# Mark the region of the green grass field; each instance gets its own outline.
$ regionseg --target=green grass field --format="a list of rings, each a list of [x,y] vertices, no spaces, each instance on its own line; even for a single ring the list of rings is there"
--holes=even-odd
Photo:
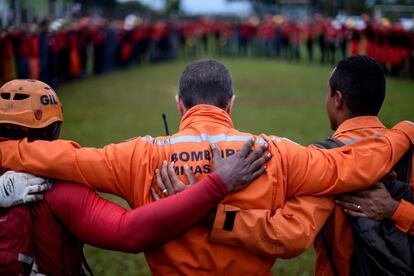
[[[179,61],[171,63],[152,65],[147,65],[71,83],[57,89],[59,95],[64,105],[65,119],[62,138],[75,140],[84,146],[101,146],[113,142],[119,142],[132,137],[148,134],[155,136],[164,134],[161,113],[167,113],[171,132],[177,131],[180,118],[175,109],[174,95],[177,94],[179,77],[188,61]],[[233,75],[235,92],[237,96],[236,106],[232,115],[236,128],[246,132],[271,134],[287,137],[302,144],[308,144],[325,138],[331,134],[325,111],[324,102],[327,81],[332,67],[306,64],[288,63],[282,61],[250,59],[222,59]],[[124,275],[150,275],[143,254],[134,255],[107,251],[86,247],[86,256],[96,275],[113,275],[117,273]],[[406,80],[388,78],[387,83],[387,97],[380,116],[386,126],[390,126],[403,119],[414,120],[414,82]],[[313,275],[313,250],[309,251],[293,260],[277,262],[273,271],[279,275]],[[121,203],[122,201],[112,196],[107,197]]]

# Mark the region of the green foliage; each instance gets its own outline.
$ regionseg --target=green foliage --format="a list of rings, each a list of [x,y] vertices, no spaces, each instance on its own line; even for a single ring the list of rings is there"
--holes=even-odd
[[[166,9],[165,9],[167,13],[178,13],[180,11],[180,7],[181,1],[179,0],[167,0],[166,3]]]
[[[174,96],[177,92],[179,75],[189,61],[176,62],[139,67],[71,83],[57,89],[64,106],[65,118],[62,136],[67,139],[73,139],[85,146],[101,146],[113,142],[119,142],[132,137],[148,134],[155,136],[164,134],[161,116],[163,112],[167,113],[171,132],[178,131],[179,117],[175,109]],[[237,96],[236,106],[232,115],[235,127],[241,130],[256,133],[265,133],[284,136],[303,144],[308,144],[326,138],[331,132],[325,112],[324,102],[327,79],[333,66],[322,66],[303,63],[289,63],[282,61],[259,59],[235,59],[221,59],[229,68],[233,75],[235,92]],[[86,256],[96,275],[150,275],[143,254],[125,254],[101,250],[86,246]],[[380,116],[386,125],[390,126],[403,119],[414,119],[414,111],[412,107],[414,100],[414,83],[406,80],[388,78],[387,97]],[[313,249],[292,260],[278,260],[272,272],[279,275],[313,275]],[[123,201],[113,196],[104,195],[110,199],[125,205]]]
[[[78,0],[77,2],[81,3],[82,5],[89,6],[93,6],[110,7],[114,7],[117,3],[117,1],[115,0]]]
[[[306,3],[310,7],[313,12],[318,12],[324,14],[324,15],[335,16],[340,12],[345,12],[350,15],[357,15],[363,13],[368,12],[367,1],[357,0],[338,0],[334,1],[330,0],[317,0],[299,1],[291,0],[293,1],[285,0],[249,0],[253,3],[254,10],[260,13],[263,6],[268,7],[282,5],[286,6],[290,4],[294,7],[299,7],[298,3]],[[405,0],[410,1],[412,0]]]
[[[147,13],[151,11],[151,10],[148,6],[141,4],[143,3],[132,1],[128,1],[130,2],[125,2],[119,3],[113,8],[108,10],[106,15],[112,18],[123,18],[128,15],[132,13],[139,14]]]
[[[374,2],[375,4],[390,5],[414,5],[414,0],[375,0]]]
[[[366,2],[367,1],[355,0],[340,0],[336,1],[326,0],[315,0],[311,2],[313,2],[318,11],[324,14],[332,16],[336,16],[339,12],[343,11],[350,15],[358,15],[369,11]]]
[[[275,3],[277,4],[281,1],[279,0],[252,0],[250,1],[256,3],[271,4],[275,4]]]

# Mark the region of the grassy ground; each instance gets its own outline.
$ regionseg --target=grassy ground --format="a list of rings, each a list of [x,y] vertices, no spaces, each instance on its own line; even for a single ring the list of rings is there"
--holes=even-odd
[[[155,136],[164,134],[161,113],[167,113],[171,131],[176,131],[179,121],[179,117],[175,109],[174,96],[177,92],[179,77],[187,61],[172,62],[173,63],[144,66],[72,83],[57,89],[64,106],[65,120],[62,136],[67,139],[73,139],[85,146],[101,146],[111,142],[118,142],[136,136],[147,134]],[[265,133],[284,136],[303,144],[308,144],[322,139],[331,134],[325,112],[324,101],[327,79],[332,68],[328,66],[288,63],[282,61],[250,59],[222,59],[232,73],[237,101],[233,116],[236,128],[253,133]],[[148,275],[149,271],[143,255],[123,254],[86,247],[86,256],[96,275],[112,275],[120,272],[124,275]],[[398,79],[388,79],[386,102],[380,116],[388,127],[403,119],[414,120],[414,82]],[[300,257],[287,261],[278,261],[273,271],[280,275],[313,275],[313,252],[310,250]],[[118,199],[109,196],[113,201],[122,202]]]

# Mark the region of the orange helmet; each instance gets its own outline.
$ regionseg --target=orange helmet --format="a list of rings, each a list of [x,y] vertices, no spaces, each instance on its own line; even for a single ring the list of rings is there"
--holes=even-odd
[[[3,85],[0,89],[0,124],[4,124],[6,123],[18,125],[30,128],[44,128],[55,122],[62,122],[63,120],[62,106],[56,93],[50,86],[40,81],[27,79],[28,80],[12,80]]]

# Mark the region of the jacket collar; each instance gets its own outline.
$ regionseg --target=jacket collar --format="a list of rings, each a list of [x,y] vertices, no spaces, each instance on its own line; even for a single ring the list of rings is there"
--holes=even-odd
[[[360,129],[373,128],[385,128],[385,127],[382,123],[377,116],[359,116],[347,120],[342,123],[335,132],[334,135],[338,135],[341,133],[343,133]]]
[[[207,123],[212,124],[219,124],[224,126],[228,128],[233,128],[233,123],[228,113],[222,109],[211,105],[200,104],[193,107],[186,112],[181,121],[180,125],[179,130],[182,131],[187,128],[191,125],[198,124],[203,124]]]

